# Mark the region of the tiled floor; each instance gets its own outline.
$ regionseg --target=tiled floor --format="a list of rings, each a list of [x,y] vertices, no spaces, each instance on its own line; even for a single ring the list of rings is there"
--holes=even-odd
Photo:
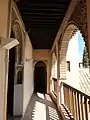
[[[56,109],[56,107],[49,96],[49,95],[38,93],[37,94],[33,94],[32,98],[30,102],[24,117],[23,116],[22,120],[61,120],[61,119]]]
[[[10,117],[6,120],[62,120],[60,117],[60,116],[57,111],[56,107],[53,102],[49,95],[45,94],[37,93],[35,95],[34,93],[29,104],[26,112],[23,118],[19,117],[11,117],[9,116]]]

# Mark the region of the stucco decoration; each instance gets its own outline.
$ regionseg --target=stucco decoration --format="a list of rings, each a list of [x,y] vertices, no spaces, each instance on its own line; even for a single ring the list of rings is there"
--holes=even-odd
[[[74,22],[80,31],[81,32],[87,46],[88,33],[87,30],[87,15],[86,4],[86,0],[79,0],[77,5],[73,13],[72,14],[71,18],[70,18],[69,22],[72,21]]]
[[[12,16],[11,20],[12,22],[16,20],[18,20],[17,16],[12,6]]]
[[[17,60],[18,64],[21,64],[23,61],[23,35],[18,21],[16,19],[12,24],[12,30],[16,39],[19,41],[19,45],[15,48],[17,48],[17,53],[18,51],[17,55],[18,54],[17,58],[18,56]]]
[[[12,16],[11,21],[12,19],[11,24],[11,31],[13,31],[14,37],[19,41],[19,45],[16,46],[15,61],[15,84],[19,83],[20,84],[21,84],[23,80],[23,78],[21,77],[23,73],[24,63],[24,34],[23,30],[21,26],[21,24],[18,18],[18,17],[15,12],[13,8],[12,9]],[[22,80],[18,80],[21,79],[22,79]]]

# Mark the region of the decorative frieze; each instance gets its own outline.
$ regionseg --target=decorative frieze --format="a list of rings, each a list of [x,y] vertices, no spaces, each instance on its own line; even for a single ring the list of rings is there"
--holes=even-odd
[[[78,3],[73,13],[72,14],[71,18],[70,18],[69,22],[73,21],[76,25],[79,30],[80,30],[83,37],[87,45],[87,35],[88,37],[87,30],[87,17],[86,4],[86,0],[78,0]]]

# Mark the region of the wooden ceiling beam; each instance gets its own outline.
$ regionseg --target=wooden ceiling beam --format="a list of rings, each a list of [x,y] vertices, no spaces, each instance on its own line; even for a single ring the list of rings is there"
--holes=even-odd
[[[21,11],[31,12],[32,11],[38,11],[36,12],[41,11],[49,11],[52,12],[50,11],[55,12],[64,12],[66,11],[62,8],[31,8],[30,10],[30,7],[25,7],[27,8],[22,8]]]
[[[46,12],[48,13],[44,12],[40,11],[42,12],[23,12],[22,16],[23,15],[33,15],[31,16],[35,15],[39,15],[48,16],[46,15],[55,16],[63,16],[65,14],[63,13],[57,13],[57,12],[55,13],[51,12],[53,13],[49,12]]]

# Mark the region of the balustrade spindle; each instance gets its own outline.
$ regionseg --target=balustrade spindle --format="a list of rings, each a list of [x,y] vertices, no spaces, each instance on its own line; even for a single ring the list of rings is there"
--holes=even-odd
[[[64,104],[66,108],[67,112],[69,115],[71,119],[73,119],[72,115],[74,116],[74,120],[90,120],[90,96],[89,96],[86,94],[71,86],[63,82],[61,82],[60,88],[62,92],[59,93],[61,93],[60,96],[61,100],[63,97],[63,103],[61,104]]]
[[[69,87],[69,98],[70,106],[69,110],[71,111],[72,102],[71,99],[71,91]]]
[[[76,97],[75,95],[76,99],[76,108],[77,120],[79,120],[79,115],[78,106],[78,102],[77,91],[76,93]]]
[[[69,97],[69,89],[66,87],[64,87],[64,97],[65,101],[64,99],[66,105],[67,105],[68,108],[70,108]]]
[[[77,93],[77,98],[78,110],[78,114],[79,120],[80,120],[80,109],[79,98],[79,93]]]
[[[77,114],[76,101],[76,93],[77,92],[73,91],[73,98],[74,110],[74,116],[75,120],[77,120]]]
[[[87,108],[87,99],[88,98],[84,97],[84,101],[85,109],[85,120],[88,120]]]
[[[74,115],[74,101],[73,94],[73,90],[71,88],[71,104],[72,102],[71,106],[71,110],[73,117]]]
[[[88,120],[90,120],[90,99],[88,99]]]
[[[84,120],[83,109],[83,97],[84,96],[80,95],[80,116],[81,120]]]

